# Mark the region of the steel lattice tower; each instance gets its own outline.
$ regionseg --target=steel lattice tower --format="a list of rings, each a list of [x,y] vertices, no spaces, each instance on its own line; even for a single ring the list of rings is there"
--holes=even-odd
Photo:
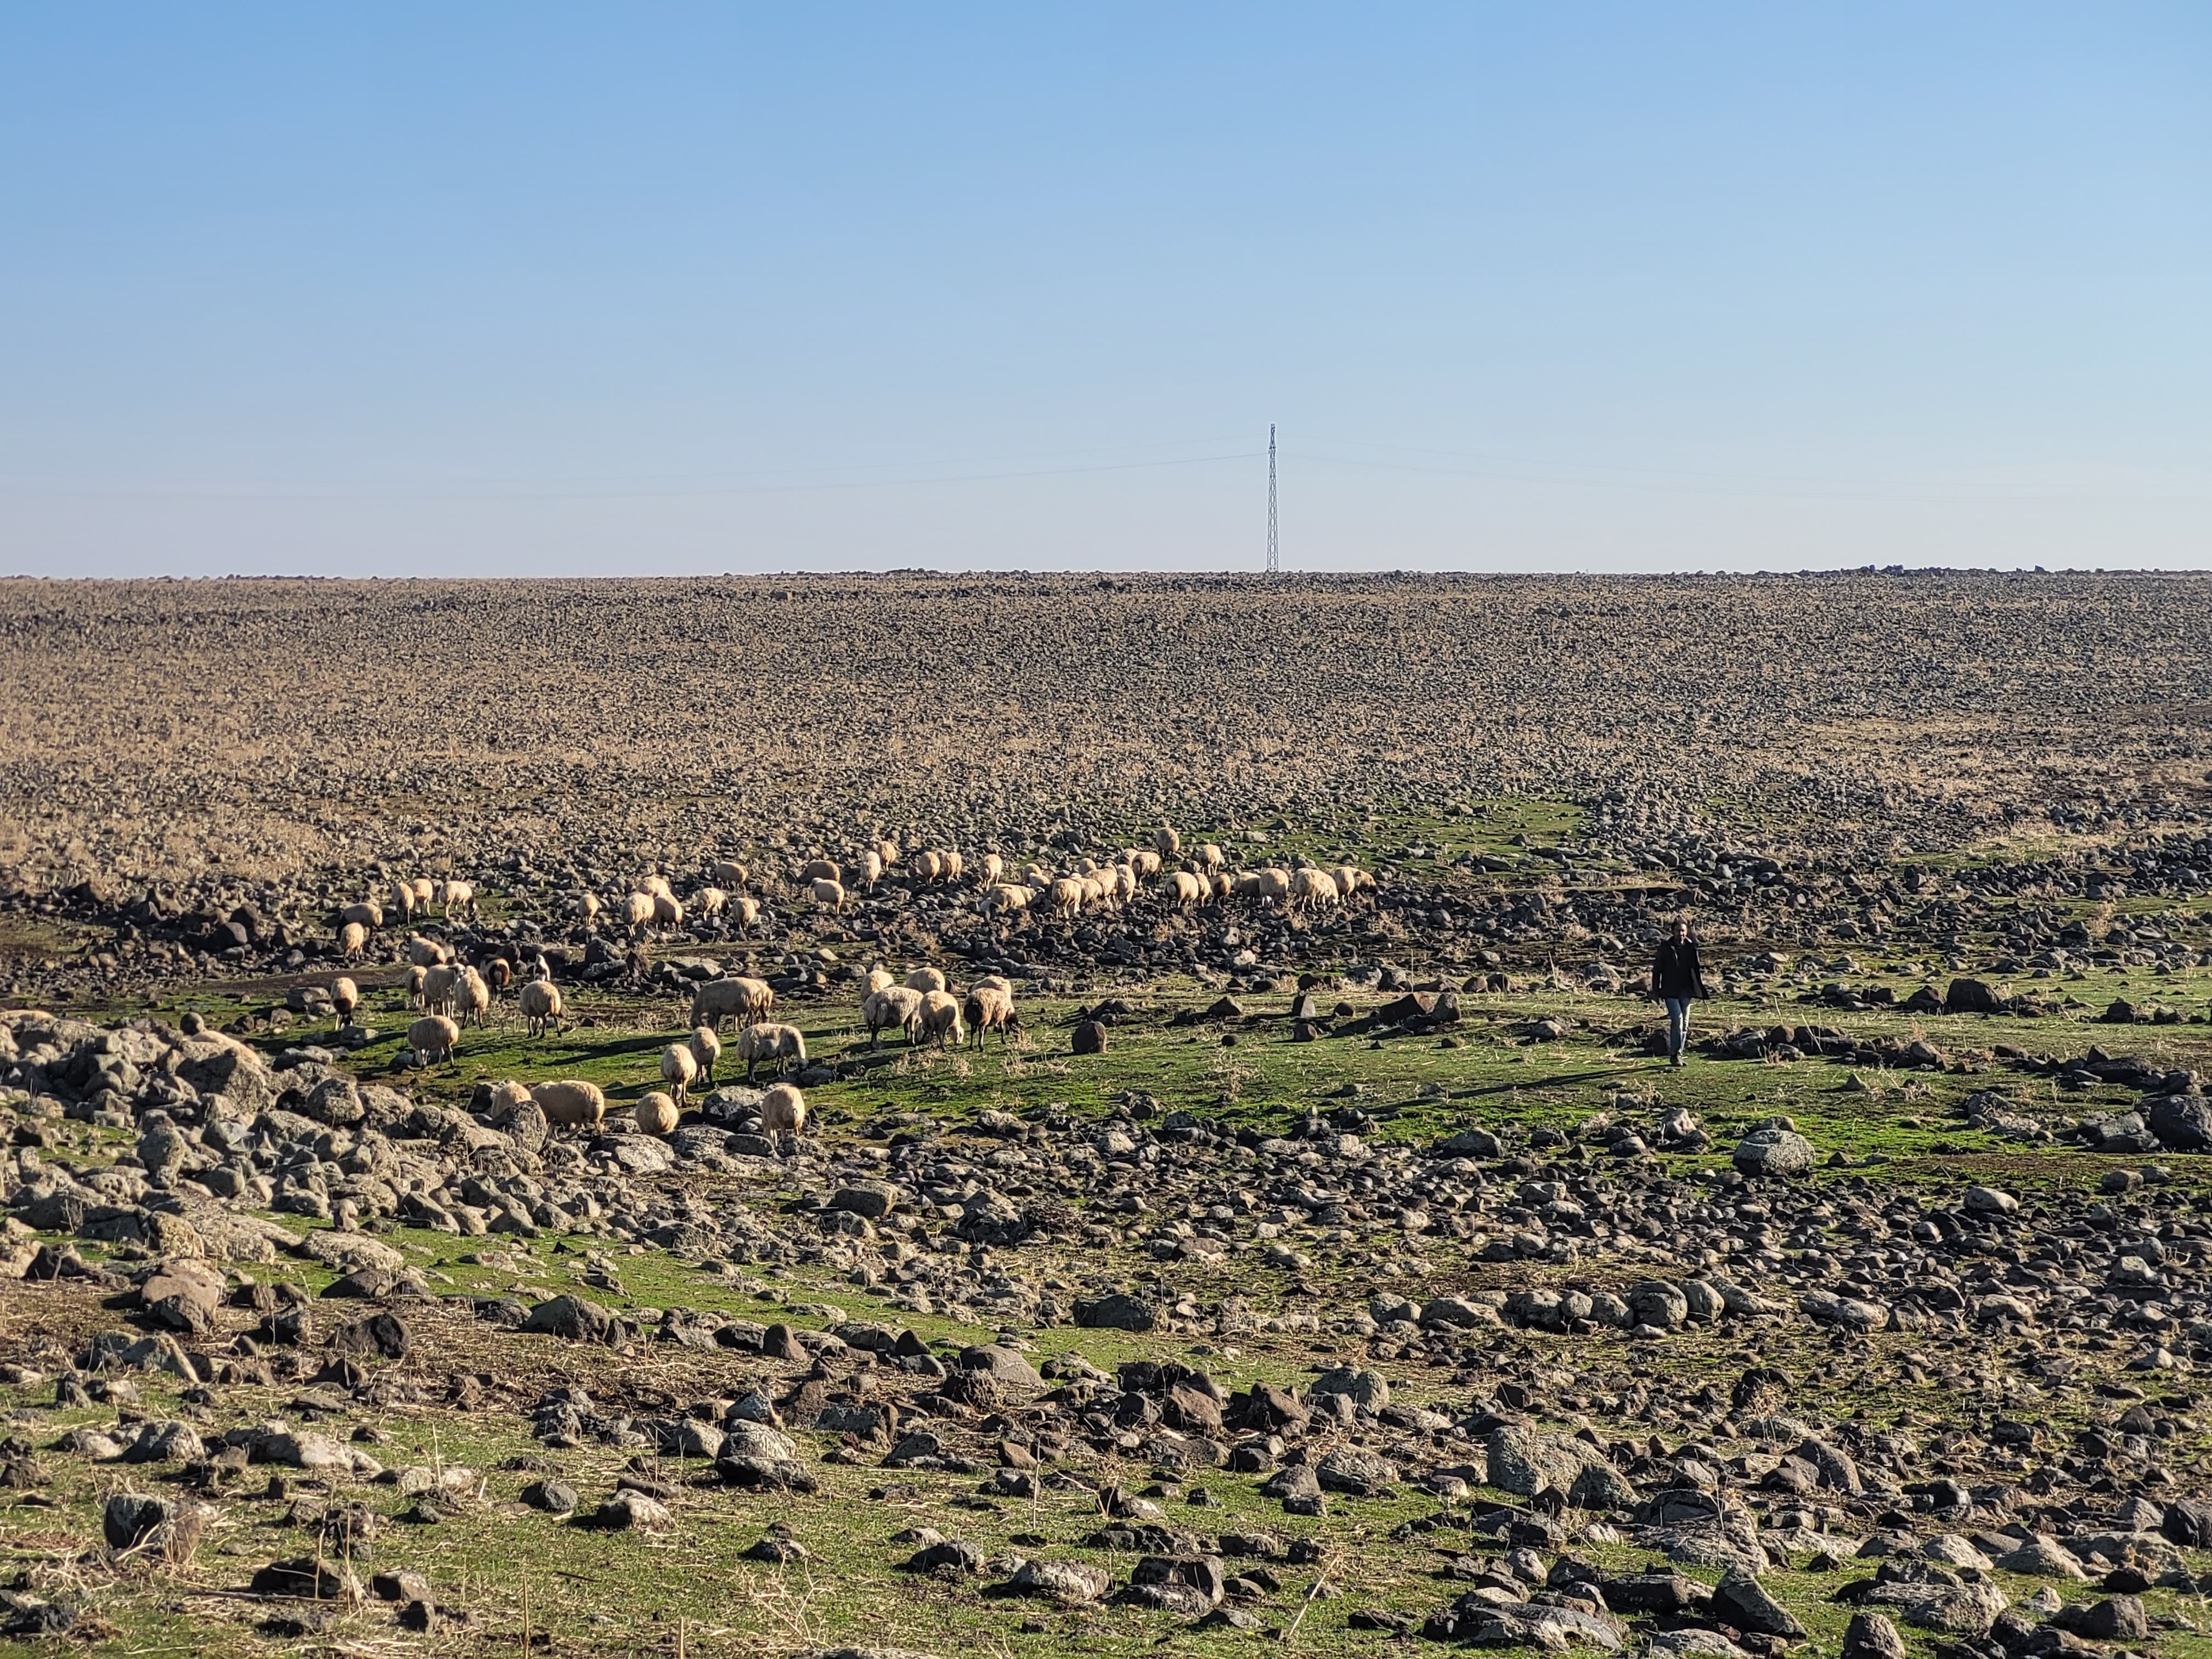
[[[1267,520],[1266,557],[1266,572],[1271,576],[1279,574],[1278,537],[1276,438],[1274,424],[1271,423],[1268,453]]]

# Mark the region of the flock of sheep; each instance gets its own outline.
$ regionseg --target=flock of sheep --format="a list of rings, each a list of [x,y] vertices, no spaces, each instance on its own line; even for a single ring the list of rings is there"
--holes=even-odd
[[[1162,829],[1150,848],[1126,848],[1111,862],[1084,858],[1062,874],[1032,863],[1011,874],[997,853],[978,858],[971,877],[982,913],[999,919],[1047,902],[1055,918],[1118,908],[1158,879],[1169,901],[1182,908],[1243,896],[1292,912],[1334,908],[1375,882],[1356,866],[1273,868],[1231,873],[1220,846],[1201,843],[1185,858],[1178,832]],[[656,1135],[672,1131],[696,1082],[713,1083],[726,1021],[738,1025],[729,1052],[751,1081],[762,1066],[774,1066],[780,1079],[808,1060],[805,1036],[797,1026],[774,1020],[775,990],[761,978],[736,975],[698,982],[689,1009],[689,1036],[662,1048],[659,1070],[665,1089],[646,1094],[636,1105],[637,1127]],[[994,1031],[1003,1046],[1022,1030],[1010,980],[985,975],[956,996],[940,969],[923,966],[899,980],[881,967],[867,974],[858,1010],[872,1049],[886,1030],[903,1030],[909,1044],[981,1044]],[[453,1062],[464,1025],[486,1025],[495,1003],[514,982],[515,965],[503,955],[471,965],[442,942],[416,933],[404,943],[409,1005],[422,1013],[407,1029],[408,1050],[418,1067]],[[646,874],[623,900],[619,917],[634,940],[655,928],[682,928],[689,918],[721,919],[748,934],[762,912],[744,866],[721,860],[686,901],[660,873]],[[969,877],[969,865],[958,851],[930,849],[908,855],[884,840],[847,863],[817,858],[797,872],[796,886],[823,908],[842,911],[851,895],[871,891],[896,866],[922,886],[953,886]],[[387,904],[373,898],[342,908],[337,941],[348,959],[362,959],[371,932],[422,914],[477,915],[471,882],[393,879]],[[494,1121],[505,1121],[526,1102],[543,1113],[550,1127],[597,1127],[605,1119],[605,1098],[597,1085],[572,1079],[528,1086],[506,1082],[495,1089]],[[541,956],[516,989],[517,1006],[532,1037],[562,1030],[563,999]],[[797,1133],[805,1123],[806,1105],[796,1087],[779,1080],[763,1105],[763,1133]],[[327,988],[339,1024],[349,1022],[361,998],[353,979],[338,976]],[[571,900],[568,911],[589,932],[608,908],[588,890]]]

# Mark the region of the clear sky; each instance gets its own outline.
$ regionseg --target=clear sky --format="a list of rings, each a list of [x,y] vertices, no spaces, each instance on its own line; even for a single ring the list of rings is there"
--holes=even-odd
[[[1266,429],[1279,423],[1286,568],[1776,569],[1866,563],[2203,567],[2212,563],[2212,6],[2181,2],[1298,5],[89,5],[20,1],[0,9],[0,571],[54,574],[628,574],[899,567],[1257,568],[1264,544]]]

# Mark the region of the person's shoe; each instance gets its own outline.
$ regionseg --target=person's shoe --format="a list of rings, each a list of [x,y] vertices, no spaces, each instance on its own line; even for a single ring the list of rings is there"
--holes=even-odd
[[[1684,1063],[1681,1058],[1678,1056],[1670,1059],[1669,1063],[1670,1068],[1676,1069],[1681,1069]]]

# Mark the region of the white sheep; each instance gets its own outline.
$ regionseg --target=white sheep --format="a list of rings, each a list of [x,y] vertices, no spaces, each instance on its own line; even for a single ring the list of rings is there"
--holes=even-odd
[[[560,1030],[562,1011],[562,999],[559,988],[550,980],[533,980],[524,983],[518,994],[519,1007],[525,1018],[529,1035],[537,1036]]]
[[[808,1059],[803,1034],[796,1026],[774,1023],[763,1023],[747,1026],[736,1036],[733,1051],[736,1058],[745,1065],[747,1082],[750,1082],[759,1064],[764,1061],[776,1061],[780,1076],[794,1063],[804,1063]]]
[[[1181,908],[1188,908],[1200,902],[1207,890],[1198,877],[1188,872],[1176,871],[1169,874],[1166,895],[1170,901]]]
[[[832,878],[817,878],[811,882],[811,895],[817,906],[840,912],[843,909],[847,894],[846,889],[841,881]]]
[[[1210,872],[1220,870],[1225,863],[1225,856],[1218,844],[1208,842],[1201,844],[1196,848],[1194,860],[1201,871]]]
[[[775,998],[774,989],[761,979],[739,975],[701,981],[695,987],[688,1024],[695,1028],[705,1024],[718,1030],[723,1018],[735,1018],[743,1027],[765,1018],[773,1012]]]
[[[710,866],[708,872],[709,880],[714,884],[733,890],[744,888],[747,884],[748,872],[744,866],[729,860],[718,860]]]
[[[868,996],[890,987],[896,982],[894,975],[887,969],[880,966],[869,969],[863,984],[862,995],[863,1000]]]
[[[672,888],[668,879],[665,875],[656,872],[645,875],[639,884],[640,890],[653,897],[673,896]]]
[[[415,878],[411,884],[414,891],[416,908],[427,912],[432,904],[435,892],[435,884],[430,878],[422,877]]]
[[[703,919],[721,917],[727,907],[729,894],[724,890],[712,885],[700,890],[694,896],[693,904],[698,915]]]
[[[802,884],[820,880],[841,880],[842,872],[841,866],[832,860],[817,858],[809,861],[800,870],[797,881]]]
[[[405,984],[408,1006],[417,1009],[427,1009],[426,981],[428,970],[419,963],[409,967],[406,972]]]
[[[679,1121],[679,1105],[668,1093],[652,1091],[642,1096],[635,1105],[634,1117],[637,1129],[648,1135],[664,1137],[672,1132]]]
[[[410,963],[426,968],[442,965],[449,962],[452,954],[444,945],[420,935],[415,935],[407,939],[404,951],[406,958]]]
[[[871,1049],[878,1046],[881,1030],[897,1026],[906,1030],[910,1046],[914,1040],[924,993],[904,986],[885,986],[871,992],[863,1000],[861,1009],[863,1020],[868,1031]]]
[[[426,969],[422,988],[424,1006],[430,1013],[450,1015],[455,1012],[457,986],[460,970],[450,966],[441,964]]]
[[[670,1086],[676,1100],[680,1103],[687,1097],[690,1086],[698,1073],[697,1062],[687,1043],[672,1043],[665,1047],[659,1057],[659,1075]]]
[[[1163,860],[1176,857],[1181,850],[1181,836],[1174,828],[1164,827],[1157,831],[1153,838],[1153,844],[1157,855]]]
[[[713,1086],[714,1068],[722,1048],[719,1036],[711,1027],[702,1026],[693,1029],[686,1041],[700,1075],[709,1087]]]
[[[602,902],[597,894],[585,890],[574,896],[570,903],[570,910],[588,927],[596,921],[603,908]]]
[[[738,895],[731,902],[731,914],[740,933],[748,937],[762,913],[759,901],[749,896]]]
[[[941,969],[934,966],[924,965],[910,971],[902,981],[908,988],[926,993],[933,991],[943,992],[948,988],[948,980]]]
[[[799,1089],[788,1084],[777,1084],[766,1091],[760,1108],[762,1133],[769,1137],[803,1133],[808,1115],[806,1104]]]
[[[343,957],[348,960],[361,960],[365,955],[368,930],[362,923],[348,921],[337,930],[337,941]]]
[[[413,1022],[408,1030],[409,1047],[417,1066],[426,1067],[441,1060],[452,1062],[459,1037],[459,1028],[453,1019],[432,1014]]]
[[[653,912],[652,921],[656,927],[680,930],[685,920],[685,908],[681,901],[668,894],[656,894],[653,896]]]
[[[641,937],[653,923],[655,911],[655,897],[651,892],[632,891],[626,896],[624,902],[624,919],[629,931],[633,938]]]
[[[333,981],[329,988],[336,1024],[341,1027],[349,1022],[360,1000],[360,994],[356,983],[350,977],[339,976]]]
[[[514,1080],[505,1080],[491,1085],[487,1113],[494,1127],[505,1127],[512,1121],[514,1112],[526,1104],[532,1103],[531,1091],[526,1085]]]
[[[449,918],[458,912],[465,912],[473,917],[476,913],[477,904],[474,885],[469,882],[449,879],[443,883],[440,897],[445,915]]]
[[[1311,910],[1334,907],[1340,896],[1334,879],[1328,872],[1317,867],[1303,866],[1291,873],[1288,902],[1290,908]]]
[[[921,1039],[943,1047],[948,1040],[955,1043],[965,1042],[965,1029],[963,1024],[961,1001],[943,989],[924,992],[919,1015],[919,1033]]]
[[[935,850],[925,850],[916,854],[912,862],[913,873],[925,884],[933,884],[939,880],[942,867],[940,856]]]
[[[471,967],[464,966],[456,972],[452,990],[452,1000],[457,1018],[463,1025],[473,1022],[480,1028],[486,1024],[492,1000],[489,988],[483,975]]]
[[[987,889],[999,884],[1002,879],[1005,867],[1002,857],[996,853],[984,854],[977,862],[975,872],[975,884],[979,888]]]
[[[1073,917],[1081,912],[1086,896],[1086,884],[1083,879],[1075,878],[1061,878],[1052,881],[1050,887],[1053,910],[1055,916]]]
[[[585,1080],[570,1079],[542,1083],[530,1088],[531,1099],[544,1111],[550,1124],[567,1127],[598,1127],[604,1120],[605,1103],[604,1093],[599,1085]]]
[[[379,929],[383,926],[383,912],[376,903],[370,902],[346,905],[339,913],[340,924],[358,924],[371,932]]]
[[[390,889],[390,907],[397,910],[403,920],[411,920],[416,908],[416,896],[410,881],[394,881]]]

